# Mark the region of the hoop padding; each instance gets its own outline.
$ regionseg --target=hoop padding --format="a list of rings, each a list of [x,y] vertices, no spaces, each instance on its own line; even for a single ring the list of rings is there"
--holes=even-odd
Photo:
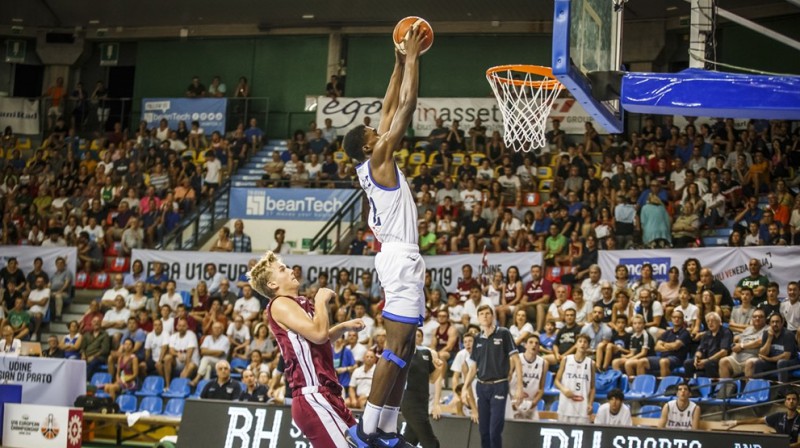
[[[562,84],[555,79],[550,68],[530,65],[504,65],[488,69],[486,73],[487,80],[492,88],[502,114],[504,126],[504,141],[506,146],[518,151],[526,152],[546,147],[545,131],[547,119],[553,103],[563,88]]]

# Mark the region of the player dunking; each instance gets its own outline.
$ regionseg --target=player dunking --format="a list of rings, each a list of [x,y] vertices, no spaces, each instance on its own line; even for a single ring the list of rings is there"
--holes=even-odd
[[[415,199],[405,178],[394,162],[394,153],[406,131],[416,107],[419,75],[418,61],[421,41],[426,35],[422,27],[414,27],[409,33],[405,46],[406,54],[405,58],[396,51],[396,62],[385,96],[378,130],[361,125],[348,132],[342,145],[350,158],[361,163],[356,169],[359,181],[369,200],[370,206],[369,225],[383,246],[375,259],[375,267],[385,292],[383,315],[387,332],[386,346],[377,365],[367,403],[360,422],[348,431],[350,446],[356,448],[409,446],[397,432],[397,419],[411,359],[415,348],[415,330],[421,324],[424,313],[424,282],[425,264],[419,252]]]
[[[333,352],[330,341],[337,339],[348,330],[359,331],[364,328],[364,322],[357,318],[329,328],[328,303],[336,294],[328,288],[320,289],[313,300],[298,296],[299,282],[295,277],[292,269],[287,267],[273,252],[268,251],[248,274],[250,285],[259,293],[271,299],[267,309],[270,329],[275,336],[285,363],[284,376],[292,389],[292,416],[296,424],[309,440],[314,448],[337,448],[346,446],[345,431],[356,422],[342,398],[342,391],[333,364]]]

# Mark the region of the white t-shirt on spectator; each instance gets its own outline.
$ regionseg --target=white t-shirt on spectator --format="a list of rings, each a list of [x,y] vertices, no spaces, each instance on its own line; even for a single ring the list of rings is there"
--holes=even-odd
[[[224,335],[220,335],[220,337],[215,340],[212,335],[208,334],[203,340],[201,347],[202,348],[215,351],[223,351],[224,355],[220,358],[226,358],[229,352],[230,348],[230,340]]]
[[[467,369],[471,367],[475,362],[470,357],[470,353],[465,349],[461,349],[456,355],[451,366],[450,371],[453,372],[462,372],[462,367],[466,364]]]
[[[684,317],[684,321],[687,326],[691,326],[697,318],[699,309],[695,304],[689,303],[685,309],[680,305],[676,306],[673,310],[678,310],[682,312]]]
[[[576,306],[574,302],[570,300],[566,300],[560,307],[556,305],[556,302],[551,303],[548,309],[548,316],[558,320],[560,317],[559,309],[565,311],[568,309],[576,309]],[[564,326],[564,322],[559,320],[560,321],[556,321],[556,327],[559,329]]]
[[[357,342],[354,346],[348,346],[354,356],[354,360],[358,363],[362,362],[367,349],[366,345]]]
[[[526,322],[520,330],[515,324],[508,328],[512,336],[515,340],[522,334],[527,332],[529,335],[536,334],[531,324]],[[522,345],[526,341],[521,341]]]
[[[251,339],[248,325],[242,325],[240,329],[236,329],[235,323],[231,322],[228,327],[226,334],[229,337],[237,344],[240,344]]]
[[[5,339],[0,339],[0,353],[6,356],[11,357],[15,357],[20,355],[21,351],[21,342],[18,338],[13,338],[11,345],[7,346]]]
[[[163,326],[163,333],[167,334],[168,336],[173,334],[175,332],[174,325],[174,319],[172,317],[165,319],[161,319]]]
[[[462,322],[462,317],[464,313],[464,307],[460,304],[453,306],[448,306],[447,311],[448,309],[449,319],[452,323],[461,324]]]
[[[110,289],[105,291],[101,299],[101,304],[106,304],[106,306],[113,306],[117,295],[121,295],[125,300],[127,304],[130,293],[126,288],[122,287],[119,289]]]
[[[243,297],[235,301],[233,312],[242,316],[245,321],[249,321],[257,317],[257,316],[260,311],[260,304],[259,300],[254,297],[247,299]]]
[[[191,360],[189,360],[195,364],[199,364],[199,354],[197,338],[194,332],[187,330],[183,337],[178,333],[173,334],[170,336],[169,347],[177,351],[178,353],[178,362],[182,364],[186,363],[185,356],[186,352],[191,348],[194,349]]]
[[[175,318],[175,314],[178,305],[183,303],[182,297],[177,291],[170,296],[166,292],[161,295],[158,305],[160,308],[165,305],[169,306],[171,310],[170,316]]]
[[[463,205],[464,212],[471,212],[474,204],[480,202],[482,199],[482,192],[476,189],[470,190],[465,189],[460,192],[460,199]]]
[[[218,159],[214,158],[213,160],[206,160],[204,164],[205,169],[207,170],[204,179],[205,183],[210,183],[217,184],[221,181],[219,176],[222,166]]]
[[[476,305],[472,299],[468,299],[463,303],[464,310],[464,314],[469,315],[470,321],[468,322],[472,325],[479,325],[477,313],[478,308],[483,305],[487,305],[494,309],[492,305],[491,301],[488,297],[482,296],[480,302]]]
[[[365,324],[365,328],[359,332],[357,337],[359,341],[367,341],[372,335],[374,329],[375,323],[374,319],[366,314],[360,318]]]
[[[163,330],[160,335],[156,335],[154,331],[151,332],[147,335],[144,346],[145,350],[151,350],[151,357],[153,361],[157,361],[159,358],[162,350],[169,342],[170,334]]]
[[[356,368],[352,375],[351,380],[350,387],[355,387],[356,397],[364,397],[369,395],[372,384],[374,372],[376,368],[374,364],[367,372],[364,365]]]
[[[130,317],[130,310],[126,308],[122,308],[121,310],[117,311],[115,307],[106,312],[102,321],[103,323],[110,322],[121,322],[126,323]],[[127,330],[116,328],[107,328],[106,331],[109,336],[113,336],[117,334],[122,334]]]
[[[439,327],[439,324],[437,320],[432,318],[425,322],[424,323],[421,329],[423,333],[423,340],[422,345],[426,347],[430,346],[432,339],[433,341],[434,334]]]
[[[75,234],[79,236],[81,232],[86,232],[90,235],[90,240],[95,242],[102,241],[104,237],[104,232],[101,226],[99,224],[92,228],[90,226],[80,227],[76,230]]]
[[[38,313],[45,314],[48,308],[49,304],[49,300],[51,293],[49,288],[44,288],[40,290],[36,289],[32,289],[29,295],[29,300],[34,301],[39,301],[43,299],[48,299],[44,305],[33,305],[27,310],[31,313]]]
[[[315,165],[310,164],[312,163],[305,163],[305,169],[309,176],[309,179],[315,179],[319,177],[319,173],[321,172],[322,166],[319,162]]]

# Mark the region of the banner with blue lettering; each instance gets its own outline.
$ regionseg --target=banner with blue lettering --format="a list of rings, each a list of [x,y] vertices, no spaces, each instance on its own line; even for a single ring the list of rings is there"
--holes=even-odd
[[[333,216],[356,190],[350,189],[299,189],[231,188],[229,217],[243,219],[285,220],[304,221],[329,221]],[[360,201],[356,207],[356,217],[360,212]]]
[[[179,121],[184,121],[189,129],[192,121],[198,121],[201,127],[208,136],[216,130],[225,136],[225,124],[227,99],[223,98],[144,98],[142,102],[142,120],[147,123],[148,128],[158,127],[161,118],[168,120],[170,129],[177,129]]]
[[[756,247],[732,248],[724,247],[685,249],[599,251],[598,262],[604,279],[612,280],[616,265],[624,265],[628,268],[631,281],[641,278],[641,268],[644,263],[650,263],[653,268],[654,278],[660,282],[668,280],[668,272],[671,267],[676,267],[681,271],[679,279],[684,280],[683,265],[690,257],[698,260],[703,268],[709,268],[716,279],[720,281],[732,292],[740,279],[749,275],[748,263],[751,258],[757,259],[762,263],[761,273],[779,284],[781,296],[784,296],[788,282],[797,280],[797,260],[800,256],[800,249],[793,247]]]

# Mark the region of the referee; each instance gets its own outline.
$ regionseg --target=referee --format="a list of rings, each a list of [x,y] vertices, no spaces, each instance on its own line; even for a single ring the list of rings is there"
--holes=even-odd
[[[442,384],[441,377],[447,365],[439,358],[437,353],[422,345],[423,333],[421,329],[416,329],[416,350],[410,362],[410,367],[406,384],[406,388],[401,407],[402,414],[407,424],[404,436],[407,443],[414,446],[421,444],[422,448],[439,448],[440,443],[433,431],[428,415],[429,391],[429,383],[433,383],[435,387],[433,406],[433,418],[438,419],[440,415],[439,406]]]
[[[510,391],[508,380],[511,363],[517,371],[521,371],[522,367],[518,356],[518,352],[512,336],[506,328],[495,326],[494,310],[489,305],[481,305],[477,311],[481,332],[476,338],[470,358],[475,361],[466,376],[461,399],[466,403],[471,392],[470,384],[477,374],[477,395],[478,413],[472,412],[472,420],[479,424],[482,448],[502,448],[502,433],[504,426],[506,402]],[[515,405],[519,405],[522,394],[522,381],[519,381],[512,395]]]

